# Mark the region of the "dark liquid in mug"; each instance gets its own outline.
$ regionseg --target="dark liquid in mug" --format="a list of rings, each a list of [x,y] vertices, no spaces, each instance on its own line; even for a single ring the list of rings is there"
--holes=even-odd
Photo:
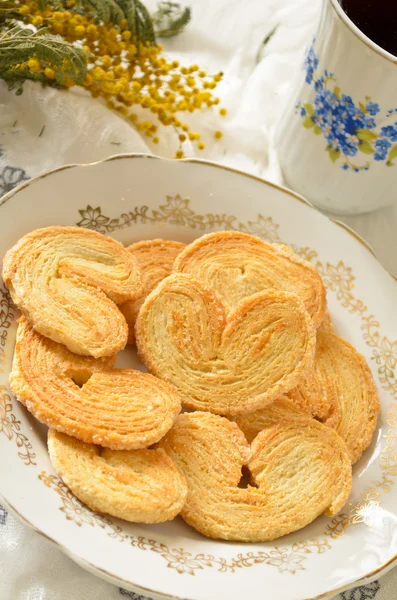
[[[387,51],[397,56],[397,4],[396,0],[339,0],[344,11],[360,30],[373,41]]]

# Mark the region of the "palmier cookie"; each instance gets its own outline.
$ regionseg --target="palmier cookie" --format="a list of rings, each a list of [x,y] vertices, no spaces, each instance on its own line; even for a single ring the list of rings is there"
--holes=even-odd
[[[119,307],[127,322],[129,330],[128,343],[131,344],[135,343],[135,324],[138,312],[148,294],[167,276],[171,274],[172,269],[176,256],[184,249],[186,245],[180,242],[168,240],[156,239],[134,243],[126,248],[136,259],[141,272],[143,288],[143,294],[138,300],[132,301],[128,301]]]
[[[349,343],[341,337],[331,333],[318,332],[313,374],[288,395],[294,400],[299,396],[300,406],[303,407],[305,400],[310,411],[326,425],[335,429],[345,441],[349,450],[352,463],[355,463],[370,444],[376,427],[380,404],[377,389],[371,372],[364,357]],[[319,390],[318,402],[313,395],[307,394],[308,386]]]
[[[93,510],[132,522],[158,523],[173,519],[180,511],[184,504],[187,493],[186,481],[172,460],[161,449],[119,450],[102,449],[98,446],[85,443],[50,429],[48,433],[48,447],[51,462],[57,472],[76,497]]]
[[[296,419],[301,421],[303,427],[311,417],[305,412],[300,409],[292,400],[285,396],[281,396],[275,400],[263,409],[249,413],[245,413],[237,416],[235,420],[238,426],[243,432],[248,442],[251,443],[260,432],[266,428],[278,422],[284,423]]]
[[[325,312],[324,318],[319,328],[319,331],[326,333],[335,333],[335,330],[334,325],[332,321],[331,315],[328,309]]]
[[[128,329],[125,319],[115,304],[136,299],[143,293],[140,272],[135,259],[119,242],[96,232],[78,227],[49,227],[36,230],[20,239],[7,253],[3,262],[3,278],[15,303],[38,332],[53,340],[65,344],[73,353],[98,357],[112,355],[124,347],[127,341]]]
[[[273,290],[255,294],[241,302],[235,310],[227,314],[220,298],[202,283],[186,275],[174,274],[163,280],[147,298],[139,313],[136,325],[137,344],[140,356],[144,363],[153,374],[175,385],[181,395],[185,406],[198,410],[205,410],[224,415],[233,415],[263,407],[270,401],[294,387],[312,368],[315,346],[315,330],[311,319],[298,298],[290,294]]]
[[[110,359],[96,359],[74,355],[64,346],[42,336],[33,329],[26,319],[22,318],[19,325],[10,382],[11,390],[36,418],[50,427],[89,443],[95,443],[114,449],[133,449],[146,447],[160,440],[172,425],[181,409],[180,397],[171,386],[151,375],[128,369],[112,369]]]
[[[327,394],[317,373],[315,367],[301,382],[297,387],[289,391],[287,395],[294,403],[298,408],[309,416],[317,419],[321,422],[326,422],[332,414],[334,409],[332,404],[332,400]]]
[[[285,399],[279,399],[264,409],[243,416],[236,421],[250,440],[260,431],[274,414],[279,413],[286,407],[292,415],[291,401],[297,416],[313,417],[327,426],[335,429],[346,443],[352,463],[356,462],[371,442],[376,425],[379,409],[379,400],[377,390],[370,370],[364,358],[344,339],[334,334],[323,333],[319,331],[317,335],[317,346],[313,371],[295,388],[287,393],[290,403]]]
[[[345,505],[350,493],[352,479],[351,466],[345,443],[335,431],[324,426],[313,419],[282,421],[274,423],[259,433],[250,447],[236,423],[210,413],[197,412],[181,414],[160,445],[175,462],[186,478],[188,489],[188,497],[180,514],[186,522],[203,534],[211,538],[248,542],[270,541],[302,528],[324,512],[332,517]],[[251,483],[245,489],[239,486],[244,466],[251,476]]]
[[[222,231],[205,235],[191,243],[178,256],[174,264],[174,272],[184,273],[196,278],[215,290],[222,298],[228,310],[233,310],[241,300],[252,294],[269,289],[291,292],[300,297],[317,327],[322,323],[326,307],[325,289],[318,271],[312,265],[298,256],[290,249],[283,245],[273,245],[265,242],[259,238],[248,234],[231,231]]]

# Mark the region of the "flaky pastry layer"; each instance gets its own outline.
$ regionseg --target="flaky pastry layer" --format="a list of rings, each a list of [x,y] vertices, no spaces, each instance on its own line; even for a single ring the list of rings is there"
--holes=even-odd
[[[21,238],[7,253],[3,262],[3,278],[15,303],[39,333],[53,340],[65,344],[73,353],[97,357],[110,356],[125,347],[128,335],[128,328],[125,319],[115,304],[136,299],[143,293],[140,272],[134,257],[116,240],[96,232],[78,227],[48,227],[35,230]]]
[[[187,274],[201,281],[217,292],[222,298],[228,310],[233,310],[240,301],[257,292],[273,289],[292,293],[300,297],[317,327],[322,323],[326,308],[325,289],[319,274],[311,264],[301,258],[285,245],[267,243],[255,236],[235,231],[222,231],[204,235],[189,245],[178,256],[174,264],[174,272]]]
[[[19,324],[10,382],[11,390],[36,418],[50,427],[86,442],[98,444],[115,449],[134,449],[146,447],[160,440],[172,425],[181,409],[181,399],[170,385],[149,374],[134,370],[111,368],[115,358],[96,359],[74,355],[64,346],[46,338],[35,331],[23,316]]]
[[[123,450],[112,450],[85,443],[50,429],[48,435],[48,446],[50,459],[56,471],[75,495],[92,510],[132,522],[159,523],[173,519],[183,507],[187,493],[186,481],[172,460],[161,449]]]
[[[291,294],[277,291],[266,291],[251,296],[240,303],[235,310],[228,314],[220,298],[202,283],[186,275],[175,274],[163,280],[147,298],[139,313],[136,326],[137,345],[141,359],[152,373],[174,385],[180,393],[185,406],[198,410],[205,410],[224,415],[233,415],[262,407],[275,398],[295,387],[312,368],[315,346],[315,331],[312,321],[300,300]]]
[[[352,463],[357,462],[366,448],[370,445],[376,426],[380,407],[379,396],[371,371],[365,359],[351,344],[341,337],[332,333],[318,332],[313,374],[307,380],[320,389],[324,409],[320,415],[316,414],[318,405],[309,397],[305,396],[305,384],[301,383],[298,387],[304,399],[308,399],[308,408],[312,407],[312,412],[326,425],[335,429],[345,441],[349,450]]]
[[[186,478],[188,489],[187,501],[180,514],[186,522],[203,534],[212,538],[248,542],[270,541],[304,527],[324,512],[329,515],[335,515],[344,506],[350,494],[352,478],[350,461],[346,445],[337,433],[312,419],[285,419],[272,423],[258,434],[250,447],[236,423],[210,413],[196,412],[181,414],[160,445],[175,462]],[[250,484],[244,488],[239,487],[244,466],[250,474]]]
[[[380,405],[378,393],[373,377],[364,357],[348,342],[335,334],[318,331],[316,351],[313,371],[295,388],[287,394],[298,416],[313,417],[328,427],[334,428],[346,443],[352,463],[357,462],[366,448],[370,445],[375,431]],[[243,416],[236,421],[248,436],[252,440],[268,421],[272,412],[281,410],[285,406],[289,406],[286,398],[278,400],[264,409]]]
[[[135,258],[140,269],[141,273],[143,288],[143,294],[138,300],[132,301],[128,301],[119,307],[127,322],[129,330],[128,343],[131,344],[135,343],[135,323],[139,310],[149,293],[167,276],[171,274],[172,269],[176,256],[184,249],[186,245],[180,242],[168,240],[156,239],[152,240],[141,241],[128,246],[127,249]]]

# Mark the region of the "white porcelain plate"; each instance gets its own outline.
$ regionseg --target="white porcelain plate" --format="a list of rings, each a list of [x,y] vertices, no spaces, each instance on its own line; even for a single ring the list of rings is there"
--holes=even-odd
[[[199,161],[171,161],[130,154],[92,165],[65,167],[27,182],[3,198],[0,204],[0,256],[22,236],[35,228],[52,225],[77,225],[94,228],[127,244],[142,239],[161,237],[188,242],[206,232],[223,229],[238,229],[256,234],[270,241],[290,244],[318,268],[327,288],[330,311],[338,333],[351,341],[368,360],[380,392],[382,406],[378,429],[372,444],[355,468],[352,496],[343,513],[331,519],[323,516],[306,528],[273,543],[245,544],[218,542],[204,538],[178,518],[174,522],[153,526],[130,524],[95,514],[80,504],[53,471],[46,451],[46,431],[11,395],[8,384],[15,337],[15,310],[1,281],[0,296],[0,489],[5,504],[82,566],[105,579],[155,599],[172,598],[194,600],[269,598],[273,600],[304,600],[329,597],[361,580],[373,578],[397,559],[397,285],[362,241],[344,227],[325,218],[294,193],[266,182],[216,165]],[[126,350],[121,358],[124,365],[138,366],[133,350]]]

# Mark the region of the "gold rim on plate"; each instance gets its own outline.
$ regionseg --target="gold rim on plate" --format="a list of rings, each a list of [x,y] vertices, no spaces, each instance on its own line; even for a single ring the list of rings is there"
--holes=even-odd
[[[156,594],[172,600],[185,600],[179,596],[167,594],[161,591],[143,587],[130,581],[114,575],[101,568],[94,565],[85,559],[77,555],[55,539],[41,531],[4,498],[0,497],[5,506],[27,525],[42,537],[56,546],[65,554],[80,564],[85,565],[88,571],[100,574],[110,582],[117,585],[121,583],[126,586],[131,586],[136,590],[145,594]],[[321,214],[330,221],[343,229],[357,241],[364,246],[384,269],[371,246],[347,225],[322,213],[307,200],[290,189],[266,180],[258,176],[207,160],[198,158],[186,158],[177,162],[202,164],[247,177],[285,193],[294,199],[306,205],[313,210]],[[21,190],[54,173],[77,167],[89,167],[116,160],[143,158],[174,162],[176,160],[163,158],[152,154],[142,153],[127,153],[115,155],[89,163],[65,165],[42,173],[21,184],[3,196],[0,202],[0,208],[5,204]],[[305,598],[304,600],[325,600],[330,599],[343,591],[367,582],[386,569],[390,568],[397,559],[397,553],[381,566],[366,574],[357,581],[315,596]],[[385,269],[395,282],[397,279]]]

